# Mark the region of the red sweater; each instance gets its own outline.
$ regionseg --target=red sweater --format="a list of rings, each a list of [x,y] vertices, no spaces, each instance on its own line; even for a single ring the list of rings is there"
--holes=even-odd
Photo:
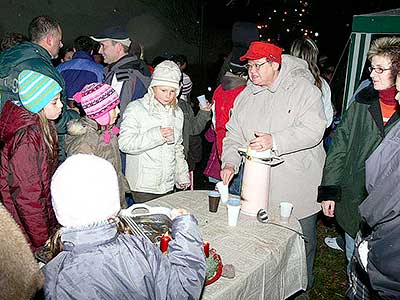
[[[230,112],[234,104],[235,99],[246,86],[245,84],[230,90],[224,90],[221,85],[218,86],[213,95],[213,100],[215,104],[216,128],[215,128],[217,143],[217,150],[219,158],[221,159],[222,149],[222,143],[224,138],[226,134],[226,124],[229,120],[230,116]]]

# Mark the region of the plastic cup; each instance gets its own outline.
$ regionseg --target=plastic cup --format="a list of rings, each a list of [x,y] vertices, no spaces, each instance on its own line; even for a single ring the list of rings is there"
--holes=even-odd
[[[205,97],[205,95],[201,95],[197,97],[197,98],[199,102],[200,107],[204,107],[207,106],[207,101]]]
[[[217,189],[221,196],[221,201],[222,203],[226,203],[228,200],[229,196],[229,192],[228,185],[224,185],[223,181],[219,181],[216,185]]]
[[[281,202],[280,205],[280,221],[283,223],[288,223],[290,217],[292,212],[293,206],[293,204],[288,202]]]
[[[220,199],[220,193],[217,191],[210,191],[208,197],[209,195],[209,211],[215,213],[217,212]]]
[[[161,128],[172,128],[170,129],[174,130],[173,121],[173,120],[172,116],[166,116],[162,118]],[[166,137],[166,140],[167,144],[174,144],[175,139],[174,136],[174,131],[170,136]]]
[[[227,201],[228,215],[228,225],[231,226],[236,226],[239,217],[240,207],[240,199],[234,198],[232,198]]]

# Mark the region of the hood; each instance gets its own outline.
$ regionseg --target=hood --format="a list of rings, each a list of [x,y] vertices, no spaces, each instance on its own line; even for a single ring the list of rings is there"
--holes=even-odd
[[[7,101],[1,113],[0,120],[0,141],[7,143],[15,134],[19,130],[26,127],[33,125],[39,125],[40,124],[38,115],[30,112],[24,108],[16,105],[10,101]]]
[[[282,57],[282,62],[280,71],[278,76],[272,87],[265,87],[257,86],[250,82],[251,88],[254,94],[266,88],[273,92],[277,91],[280,88],[286,89],[297,82],[297,80],[301,77],[305,79],[314,84],[315,80],[311,72],[309,71],[307,62],[305,60],[289,55],[284,54]]]
[[[221,81],[221,86],[223,90],[232,90],[236,88],[241,86],[246,85],[247,79],[243,77],[235,75],[232,73],[228,71],[223,77]]]
[[[72,136],[78,136],[86,134],[88,128],[93,128],[94,130],[98,130],[99,128],[98,124],[93,120],[86,116],[79,119],[74,119],[68,122],[67,129],[67,133]]]

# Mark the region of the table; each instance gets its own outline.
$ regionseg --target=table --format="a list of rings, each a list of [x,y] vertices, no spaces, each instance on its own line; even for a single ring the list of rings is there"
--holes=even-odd
[[[217,252],[221,256],[223,264],[234,264],[236,275],[234,279],[221,278],[212,284],[205,287],[201,299],[206,300],[216,299],[221,300],[254,300],[259,299],[278,300],[285,299],[298,291],[307,288],[307,274],[304,241],[297,233],[271,224],[265,224],[258,222],[256,218],[240,214],[237,227],[228,227],[227,222],[227,206],[220,202],[217,213],[208,212],[208,191],[184,191],[164,196],[146,203],[151,206],[163,206],[171,208],[185,208],[196,216],[203,239],[210,242],[210,248],[215,248]],[[293,229],[300,230],[300,223],[292,217],[287,225]]]

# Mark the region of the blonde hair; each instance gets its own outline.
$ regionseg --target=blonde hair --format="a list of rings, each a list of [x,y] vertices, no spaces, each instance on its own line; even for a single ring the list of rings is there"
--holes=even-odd
[[[304,60],[308,63],[309,68],[315,80],[315,84],[321,91],[322,81],[318,64],[317,66],[319,52],[318,48],[315,42],[311,38],[307,37],[304,37],[297,39],[292,43],[290,51],[291,55],[298,57]]]
[[[51,159],[56,159],[58,155],[58,138],[56,133],[55,135],[55,129],[53,123],[53,121],[47,119],[45,115],[43,108],[38,114],[39,118],[40,128],[46,145],[49,151],[49,155]]]

